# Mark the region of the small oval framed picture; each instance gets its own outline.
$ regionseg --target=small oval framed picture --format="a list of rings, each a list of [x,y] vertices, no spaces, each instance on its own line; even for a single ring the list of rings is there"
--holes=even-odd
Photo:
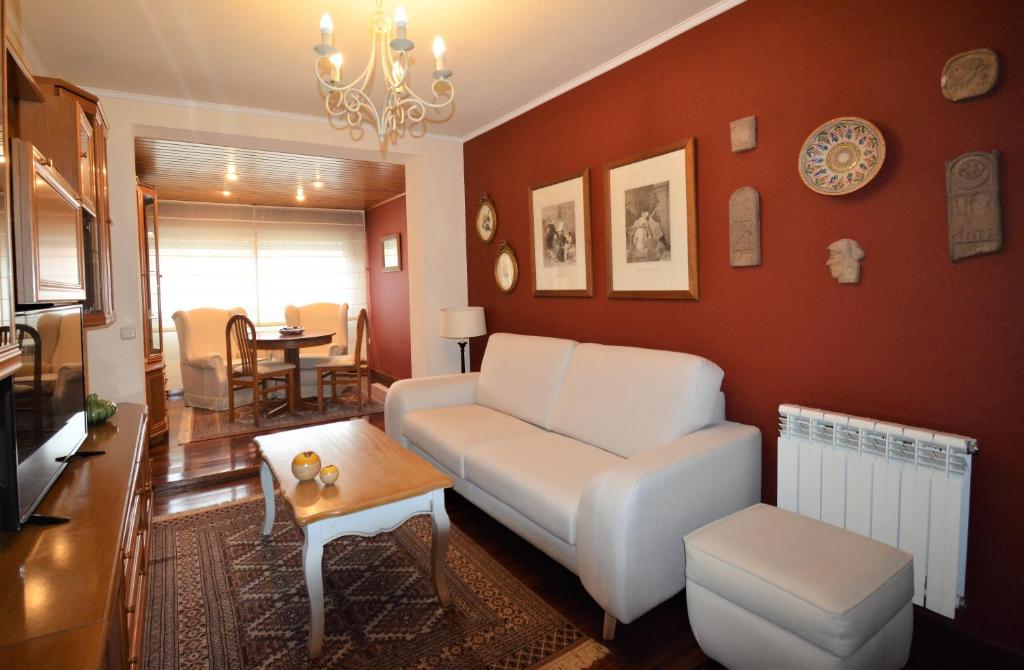
[[[477,212],[475,222],[477,232],[480,237],[485,243],[489,243],[494,237],[497,227],[497,216],[493,202],[485,192],[480,198]]]
[[[499,246],[498,253],[495,263],[494,273],[496,282],[499,288],[508,295],[515,289],[517,284],[519,275],[518,263],[515,253],[506,241],[502,241]]]

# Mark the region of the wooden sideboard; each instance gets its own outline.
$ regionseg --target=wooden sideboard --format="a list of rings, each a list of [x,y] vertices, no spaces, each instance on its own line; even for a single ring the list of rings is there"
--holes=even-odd
[[[46,527],[30,526],[19,532],[0,535],[0,668],[122,668],[139,666],[144,639],[148,555],[152,509],[146,411],[143,405],[125,403],[107,424],[91,428],[82,449],[107,451],[104,455],[76,459],[69,464],[37,510],[41,514],[71,517],[67,524]]]

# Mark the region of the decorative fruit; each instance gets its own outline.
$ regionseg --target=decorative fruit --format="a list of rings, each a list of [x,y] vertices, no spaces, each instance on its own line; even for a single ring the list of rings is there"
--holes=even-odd
[[[301,481],[308,481],[314,479],[321,468],[321,462],[319,456],[313,451],[304,451],[296,455],[293,459],[291,467],[294,476]]]
[[[327,465],[320,470],[320,480],[326,485],[333,485],[339,476],[339,471],[336,465]]]
[[[99,398],[97,394],[89,394],[86,399],[85,408],[87,415],[87,420],[90,425],[97,425],[105,422],[116,413],[117,409],[116,403]]]

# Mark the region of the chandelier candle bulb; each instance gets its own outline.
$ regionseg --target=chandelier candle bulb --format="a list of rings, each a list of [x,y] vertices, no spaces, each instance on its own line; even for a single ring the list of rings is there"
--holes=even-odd
[[[338,82],[341,78],[341,67],[343,63],[343,57],[340,51],[335,51],[329,58],[332,67],[331,74],[331,78],[332,82]]]
[[[333,22],[328,12],[325,12],[322,16],[320,22],[321,40],[321,44],[325,46],[331,46],[333,34]]]
[[[414,47],[414,43],[407,39],[407,26],[408,20],[407,15],[403,6],[399,5],[396,9],[395,14],[394,23],[396,27],[396,38],[390,41],[390,47],[396,51],[405,52],[411,51]]]
[[[433,52],[435,59],[435,70],[438,71],[446,70],[445,57],[446,46],[442,37],[439,35],[435,37],[433,44]]]

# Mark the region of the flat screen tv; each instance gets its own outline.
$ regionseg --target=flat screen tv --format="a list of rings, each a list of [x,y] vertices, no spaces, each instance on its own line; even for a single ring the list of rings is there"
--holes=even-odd
[[[21,364],[14,374],[0,383],[0,524],[5,532],[18,530],[26,523],[87,436],[84,388],[82,309],[79,305],[16,312],[13,332],[2,333],[20,345],[22,351]]]

